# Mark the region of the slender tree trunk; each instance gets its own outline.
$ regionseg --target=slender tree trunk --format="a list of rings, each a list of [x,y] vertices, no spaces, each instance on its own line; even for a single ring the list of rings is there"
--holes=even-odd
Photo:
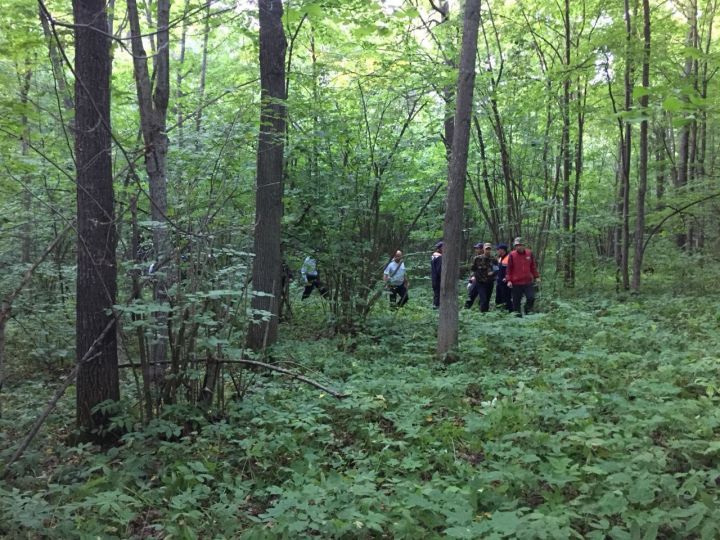
[[[463,220],[464,193],[467,170],[468,149],[475,77],[475,68],[480,10],[480,0],[466,0],[464,23],[458,81],[457,102],[454,124],[454,132],[449,173],[447,204],[444,223],[444,248],[442,269],[437,354],[448,359],[458,343],[458,278],[461,249],[461,228]]]
[[[254,243],[255,256],[252,279],[254,294],[252,300],[253,320],[248,329],[247,344],[249,348],[258,351],[275,342],[278,334],[278,310],[281,288],[281,231],[285,124],[286,120],[285,69],[285,56],[287,45],[282,22],[282,0],[259,0],[260,38],[261,107],[257,157],[256,209]]]
[[[666,170],[667,172],[666,161],[667,161],[665,148],[666,144],[665,137],[665,128],[661,125],[654,128],[655,166],[655,193],[656,201],[655,208],[660,211],[664,206],[663,202],[666,186]]]
[[[33,227],[32,204],[31,177],[28,175],[24,175],[23,211],[24,209],[23,224],[21,231],[21,247],[20,254],[22,263],[27,264],[31,262],[33,241],[32,236]],[[28,102],[32,72],[31,68],[27,67],[23,74],[18,68],[18,77],[20,84],[21,125],[22,129],[20,139],[20,150],[22,156],[27,157],[29,153],[30,145],[30,128],[26,109]]]
[[[562,226],[562,262],[563,280],[566,287],[573,287],[570,245],[571,211],[571,181],[570,128],[570,105],[571,95],[570,91],[571,79],[570,69],[571,57],[571,49],[570,4],[569,0],[565,0],[563,13],[564,33],[564,57],[563,61],[566,72],[563,79],[562,116],[562,145],[561,149],[563,172]]]
[[[577,255],[577,233],[578,211],[582,173],[584,165],[583,157],[584,151],[584,141],[585,109],[587,101],[587,91],[588,79],[586,78],[584,84],[584,88],[580,89],[580,84],[578,81],[578,93],[577,132],[575,163],[575,180],[572,199],[572,210],[570,240],[570,257],[571,281],[574,287],[575,282]]]
[[[111,157],[110,118],[110,73],[109,44],[104,0],[74,0],[73,5],[75,28],[75,82],[77,189],[77,290],[76,319],[76,357],[80,364],[77,374],[77,426],[87,435],[106,424],[108,418],[103,413],[93,412],[93,408],[105,400],[119,400],[119,377],[118,373],[116,331],[103,332],[113,319],[111,310],[116,301],[116,236]],[[95,358],[81,362],[91,347],[95,347]],[[103,335],[99,345],[94,342]]]
[[[198,111],[196,117],[196,124],[195,126],[197,134],[197,146],[201,145],[201,135],[203,112],[203,103],[206,87],[207,68],[208,60],[208,46],[210,27],[211,2],[207,2],[204,28],[202,54],[201,64],[200,79],[198,91]]]
[[[149,180],[150,202],[152,220],[159,225],[153,229],[153,243],[156,261],[164,263],[157,271],[153,295],[154,301],[159,304],[166,304],[168,300],[167,292],[172,283],[171,274],[168,270],[169,242],[167,211],[167,181],[166,160],[168,145],[166,123],[169,94],[169,0],[157,0],[157,51],[154,57],[154,89],[148,69],[146,55],[143,43],[136,0],[128,0],[127,4],[131,35],[131,43],[142,134],[145,147],[145,165]],[[162,370],[162,363],[167,357],[168,340],[167,327],[168,313],[162,309],[155,314],[155,320],[158,330],[153,342],[151,354],[151,363],[153,367],[153,377],[159,377]]]
[[[175,109],[178,134],[178,145],[181,149],[184,145],[184,124],[183,101],[184,96],[183,87],[184,75],[183,71],[185,68],[184,63],[185,59],[187,34],[189,22],[187,17],[190,1],[185,0],[183,15],[183,21],[180,42],[180,49],[176,72],[176,86]],[[182,168],[178,172],[182,175]]]
[[[675,183],[675,189],[683,189],[688,183],[689,162],[690,154],[690,142],[691,126],[689,122],[681,127],[678,146],[677,169],[677,175]],[[686,41],[686,46],[691,49],[696,41],[697,23],[697,9],[696,0],[690,0],[688,10],[688,33]],[[693,60],[692,56],[688,55],[685,60],[683,75],[686,82],[690,82],[693,71]],[[687,247],[688,239],[687,232],[677,233],[675,237],[677,247],[684,249]]]
[[[645,202],[647,187],[648,155],[648,110],[649,96],[644,91],[640,99],[640,107],[644,116],[640,126],[638,183],[638,187],[635,234],[635,241],[632,280],[631,287],[633,291],[638,291],[640,287],[642,266],[645,223]],[[644,40],[642,74],[642,88],[647,91],[650,85],[649,77],[650,71],[651,29],[649,0],[642,0],[643,8],[643,30]]]
[[[624,121],[624,135],[622,152],[621,203],[622,212],[621,231],[620,268],[623,289],[628,290],[630,286],[629,271],[629,254],[630,232],[629,216],[630,194],[630,163],[632,146],[631,141],[632,131],[630,122]],[[624,91],[625,95],[624,104],[625,111],[630,112],[632,105],[632,54],[631,50],[632,30],[629,0],[624,0],[626,36],[626,54],[624,76]]]

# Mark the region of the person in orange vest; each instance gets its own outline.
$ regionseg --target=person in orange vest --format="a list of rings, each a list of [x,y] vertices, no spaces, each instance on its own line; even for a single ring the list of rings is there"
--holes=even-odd
[[[507,285],[507,270],[509,254],[508,253],[508,247],[506,243],[501,243],[496,246],[497,254],[497,261],[498,271],[496,275],[496,305],[499,309],[503,305],[510,313],[512,310],[512,300],[511,291]]]
[[[506,281],[507,285],[511,290],[513,310],[518,317],[522,317],[522,311],[521,304],[523,295],[526,299],[525,310],[526,315],[531,312],[535,301],[535,294],[534,283],[540,282],[540,276],[536,267],[535,259],[531,251],[525,248],[524,242],[521,237],[516,237],[513,243],[513,251],[509,254]]]

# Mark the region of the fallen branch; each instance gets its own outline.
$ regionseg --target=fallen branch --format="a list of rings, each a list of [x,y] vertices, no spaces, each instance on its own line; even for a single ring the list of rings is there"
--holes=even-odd
[[[338,399],[343,399],[349,395],[335,390],[297,373],[271,364],[257,361],[242,359],[214,359],[213,361],[218,364],[239,364],[259,367],[284,374],[317,388]],[[140,364],[127,363],[121,364],[117,368],[139,368]],[[153,362],[151,365],[157,365],[170,364],[170,361]],[[204,363],[206,360],[193,360],[188,363]]]

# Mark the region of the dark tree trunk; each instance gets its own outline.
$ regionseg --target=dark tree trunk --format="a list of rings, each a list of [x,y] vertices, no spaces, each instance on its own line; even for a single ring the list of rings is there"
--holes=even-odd
[[[565,0],[563,13],[564,33],[564,65],[566,71],[563,82],[562,113],[562,143],[561,147],[563,175],[562,222],[562,262],[563,280],[566,287],[573,287],[570,245],[571,211],[571,182],[570,127],[570,102],[571,98],[570,91],[571,80],[570,65],[571,60],[570,11],[570,0]]]
[[[465,13],[458,81],[457,102],[454,124],[454,133],[449,171],[447,203],[444,224],[444,248],[442,268],[437,353],[443,358],[456,347],[458,342],[458,298],[457,294],[459,265],[461,246],[465,182],[467,170],[468,149],[475,77],[475,69],[479,20],[480,0],[466,0]]]
[[[254,244],[255,256],[252,279],[254,293],[251,304],[254,312],[252,322],[249,326],[247,344],[253,350],[261,350],[276,341],[278,332],[278,307],[281,289],[281,227],[283,184],[283,158],[286,115],[285,94],[285,54],[287,45],[282,22],[282,0],[259,0],[260,38],[261,108],[257,158],[256,205]]]
[[[640,99],[640,107],[644,116],[640,126],[639,154],[638,187],[633,268],[631,287],[633,291],[638,291],[640,287],[642,266],[645,223],[645,202],[647,187],[648,155],[648,110],[649,96],[644,91]],[[642,0],[643,8],[643,28],[644,42],[642,72],[642,86],[645,90],[649,89],[651,31],[649,0]]]
[[[102,401],[119,399],[119,385],[116,334],[114,330],[103,332],[114,317],[109,311],[116,302],[116,236],[111,158],[110,119],[110,69],[109,44],[104,0],[74,0],[73,5],[75,25],[75,109],[77,180],[77,294],[76,317],[76,358],[80,361],[101,335],[101,342],[95,345],[94,354],[79,366],[77,377],[77,426],[87,434],[107,423],[106,416],[91,410]]]

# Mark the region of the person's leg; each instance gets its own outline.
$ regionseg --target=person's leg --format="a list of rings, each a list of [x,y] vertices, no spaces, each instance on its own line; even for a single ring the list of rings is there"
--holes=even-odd
[[[392,308],[396,303],[397,297],[397,287],[391,285],[388,287],[389,295],[389,301]]]
[[[319,277],[314,280],[314,285],[318,290],[320,294],[323,298],[327,298],[329,292],[328,290],[320,280]]]
[[[465,308],[467,309],[471,308],[475,300],[478,296],[479,292],[479,284],[476,282],[472,282],[468,291],[468,298],[465,303]]]
[[[400,307],[404,306],[407,302],[409,298],[407,289],[405,285],[403,284],[402,284],[397,287],[397,292],[399,296],[398,307]]]
[[[504,290],[502,288],[502,283],[497,283],[497,285],[495,291],[495,303],[498,308],[503,305],[504,305],[505,301],[503,294],[504,294]]]
[[[433,285],[433,306],[434,308],[438,308],[440,304],[440,289],[439,284],[437,287]]]
[[[530,284],[526,286],[526,293],[525,291],[526,299],[526,314],[531,312],[533,308],[535,300],[535,290],[534,285]]]
[[[484,313],[489,311],[490,304],[490,300],[492,296],[493,286],[493,281],[481,284],[480,297],[480,310]]]
[[[313,288],[313,283],[314,282],[310,281],[305,285],[302,296],[302,300],[304,300],[309,297],[312,292]]]
[[[487,312],[489,309],[489,302],[490,300],[488,292],[489,292],[488,283],[481,283],[478,285],[479,307],[481,312]]]
[[[521,304],[522,297],[523,293],[523,288],[519,285],[515,285],[511,288],[512,304],[512,309],[518,317],[522,317]]]

